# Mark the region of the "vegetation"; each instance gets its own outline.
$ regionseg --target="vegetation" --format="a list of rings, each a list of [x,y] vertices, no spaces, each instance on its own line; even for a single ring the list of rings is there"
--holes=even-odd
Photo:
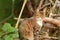
[[[34,16],[34,14],[41,13],[39,14],[43,14],[41,16],[43,23],[43,27],[41,28],[40,35],[40,40],[60,40],[60,0],[0,0],[0,40],[19,40],[20,39],[19,28],[17,27],[20,27],[20,23],[25,22],[23,20],[26,18],[30,18]],[[30,24],[29,23],[29,25],[30,25]],[[21,38],[21,40],[22,40],[22,39]]]
[[[10,25],[9,23],[5,23],[4,25],[0,27],[0,40],[13,40],[19,37],[18,32],[18,30]]]

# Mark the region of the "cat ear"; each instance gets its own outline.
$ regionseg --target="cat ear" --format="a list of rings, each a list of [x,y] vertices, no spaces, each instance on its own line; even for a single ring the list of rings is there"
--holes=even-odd
[[[43,17],[45,17],[46,16],[47,8],[44,8],[43,11]]]

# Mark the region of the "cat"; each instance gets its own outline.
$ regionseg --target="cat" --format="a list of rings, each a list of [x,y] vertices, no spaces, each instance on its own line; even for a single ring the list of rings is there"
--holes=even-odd
[[[33,17],[24,19],[21,23],[19,27],[20,39],[23,40],[39,40],[39,33],[43,24],[43,19],[42,21],[43,15],[43,14],[38,11],[34,13],[36,14],[33,15]]]

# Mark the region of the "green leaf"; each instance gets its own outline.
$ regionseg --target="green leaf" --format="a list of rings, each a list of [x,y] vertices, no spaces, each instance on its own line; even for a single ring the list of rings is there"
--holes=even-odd
[[[3,34],[3,32],[0,32],[0,38]]]
[[[14,33],[7,35],[4,36],[4,40],[9,40],[7,39],[12,40],[15,38],[18,38],[19,36],[17,31],[16,33]]]
[[[17,31],[17,29],[13,27],[8,23],[7,23],[3,25],[2,30],[6,32],[12,32]]]
[[[13,38],[8,35],[6,35],[5,37],[4,35],[4,40],[13,40]]]
[[[2,38],[5,40],[13,40],[14,38],[18,38],[19,37],[18,30],[10,25],[9,23],[5,23],[2,28],[3,31],[11,34],[7,34]],[[2,33],[0,33],[0,34],[4,34]],[[9,33],[12,32],[14,33]]]
[[[2,28],[3,31],[8,31],[10,29],[11,25],[9,23],[5,23]]]
[[[15,32],[15,33],[8,35],[11,36],[13,38],[18,38],[19,36],[18,32]]]

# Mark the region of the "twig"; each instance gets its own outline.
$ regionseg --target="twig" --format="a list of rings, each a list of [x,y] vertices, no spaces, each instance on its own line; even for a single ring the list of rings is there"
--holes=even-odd
[[[46,38],[49,39],[51,38],[55,39],[59,39],[57,37],[53,37],[49,36],[48,32],[44,32],[45,34],[46,35],[41,35],[40,34],[41,38]]]
[[[55,29],[56,28],[53,24],[49,23],[44,23],[43,27],[48,28],[46,29],[50,29],[54,28]]]
[[[34,9],[33,8],[30,0],[27,0],[27,7],[31,14],[34,13]]]
[[[56,37],[48,37],[50,36],[44,37],[44,36],[41,38],[46,38],[51,39],[49,38],[55,39],[59,39]]]
[[[44,22],[55,24],[56,26],[60,27],[60,20],[58,20],[46,17],[46,18],[43,19]]]
[[[19,19],[15,17],[14,20],[18,20]],[[23,21],[25,19],[20,19],[20,21]]]
[[[41,0],[36,10],[40,10],[41,6],[42,6],[44,0]]]
[[[46,7],[52,3],[48,3],[44,5],[40,8],[40,10]]]
[[[52,17],[60,17],[60,14],[53,14]]]
[[[49,38],[58,39],[57,37],[56,37],[51,37]]]
[[[46,16],[47,8],[48,7],[44,8],[43,13],[44,13],[43,16],[45,17]]]
[[[15,28],[18,28],[18,26],[22,13],[25,6],[27,2],[27,0],[24,0],[24,2],[20,13],[16,24]]]
[[[49,18],[50,16],[51,18],[52,13],[53,15],[54,8],[55,10],[57,0],[56,0],[54,5],[53,6],[50,10]]]
[[[53,6],[54,4],[55,3],[51,0],[48,0],[52,3]]]

